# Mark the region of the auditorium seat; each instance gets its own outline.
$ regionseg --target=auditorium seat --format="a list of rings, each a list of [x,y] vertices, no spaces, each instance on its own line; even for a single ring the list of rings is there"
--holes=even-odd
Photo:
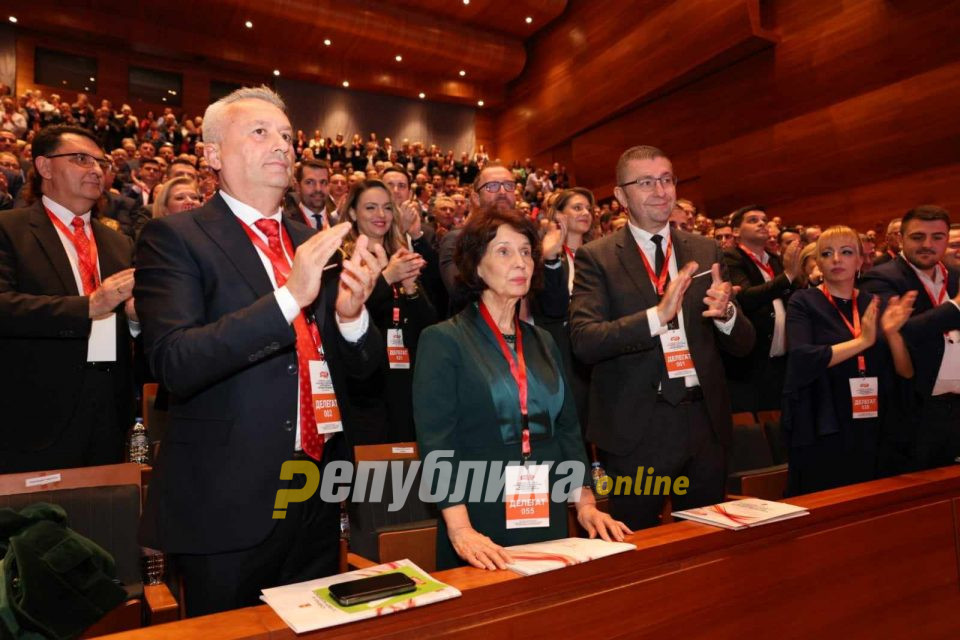
[[[141,505],[140,464],[122,464],[0,475],[0,507],[9,507],[17,510],[37,502],[47,502],[61,506],[66,511],[69,528],[92,540],[113,556],[116,565],[117,577],[127,591],[128,599],[87,630],[84,637],[88,637],[138,628],[144,624],[157,624],[176,620],[179,616],[179,607],[166,585],[144,585],[142,579],[140,549],[137,542],[137,532]]]
[[[408,558],[428,572],[435,568],[436,558],[436,532],[438,513],[435,505],[423,503],[418,496],[419,474],[407,499],[399,510],[390,512],[388,508],[392,500],[392,475],[388,469],[385,479],[382,500],[376,503],[368,499],[358,502],[350,500],[347,504],[350,526],[349,551],[363,558],[376,562],[384,562]],[[419,459],[416,442],[403,442],[390,444],[358,446],[354,448],[354,463],[384,461],[388,462],[397,461],[403,464],[405,474],[411,462]],[[365,497],[369,497],[370,487],[368,483]]]
[[[728,460],[728,470],[727,493],[773,500],[782,500],[787,471],[786,465],[775,461],[774,449],[768,437],[765,425],[761,423],[750,413],[734,414],[734,421],[732,439]]]

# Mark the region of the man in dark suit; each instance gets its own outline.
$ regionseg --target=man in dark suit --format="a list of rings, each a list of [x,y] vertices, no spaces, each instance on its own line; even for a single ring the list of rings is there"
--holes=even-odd
[[[896,259],[901,249],[901,232],[902,218],[895,218],[888,223],[886,235],[884,252],[874,259],[874,266],[879,266]]]
[[[298,458],[316,460],[322,474],[328,461],[347,458],[351,414],[344,392],[347,377],[366,378],[377,368],[385,344],[363,305],[387,259],[379,246],[375,256],[366,250],[367,237],[359,237],[353,256],[340,264],[340,275],[324,269],[350,227],[345,223],[319,233],[281,216],[280,204],[293,167],[292,130],[280,97],[265,87],[240,89],[207,108],[204,118],[204,153],[210,167],[219,172],[221,191],[200,209],[151,221],[143,230],[137,248],[137,305],[144,319],[144,343],[150,365],[159,382],[169,390],[170,421],[154,471],[141,528],[143,544],[173,554],[175,567],[184,580],[187,612],[192,616],[256,604],[263,588],[331,575],[338,567],[339,503],[322,501],[322,491],[289,506],[284,519],[272,519],[277,490],[303,487],[303,475],[292,482],[278,480],[283,461]]]
[[[104,154],[88,130],[54,125],[39,132],[34,140],[35,183],[31,189],[43,197],[27,207],[0,215],[0,466],[1,473],[116,463],[121,461],[126,430],[132,422],[133,393],[130,369],[130,329],[128,318],[135,320],[131,298],[133,286],[132,241],[91,218],[91,209],[102,190]]]
[[[754,346],[754,327],[731,299],[731,284],[723,280],[722,255],[714,241],[671,228],[667,223],[676,201],[676,181],[670,161],[655,147],[639,146],[627,150],[618,161],[615,197],[629,211],[630,223],[620,231],[584,246],[577,252],[570,310],[571,342],[575,353],[585,364],[593,365],[589,400],[590,412],[587,436],[605,455],[608,475],[635,478],[641,466],[650,474],[689,478],[689,488],[684,495],[672,495],[674,509],[687,509],[723,500],[725,479],[725,449],[731,438],[730,407],[720,349],[742,357]],[[630,495],[611,495],[611,515],[635,529],[657,524],[664,496],[636,495],[636,486]]]
[[[736,245],[724,253],[724,261],[732,284],[740,289],[736,299],[756,331],[755,345],[747,357],[739,358],[725,354],[724,359],[734,412],[747,412],[780,409],[786,366],[786,305],[790,294],[794,291],[800,270],[799,261],[800,244],[797,240],[784,249],[783,264],[778,256],[767,252],[766,245],[770,237],[765,209],[758,205],[748,205],[737,210],[730,216],[731,226],[738,241]]]
[[[901,296],[909,291],[919,291],[912,315],[901,330],[913,360],[918,407],[910,412],[914,419],[903,424],[905,428],[889,434],[896,451],[888,452],[886,473],[895,473],[914,468],[924,469],[952,464],[960,454],[960,316],[960,273],[945,266],[941,260],[947,248],[950,221],[948,212],[940,207],[925,205],[914,208],[904,216],[900,227],[901,255],[865,273],[861,288],[866,292],[878,294],[885,300],[894,295]],[[903,459],[904,453],[913,459]]]
[[[338,219],[333,201],[329,196],[329,180],[330,174],[329,165],[326,161],[306,159],[297,164],[294,173],[298,202],[285,208],[284,215],[292,219],[305,224],[314,229],[323,230],[337,223]]]

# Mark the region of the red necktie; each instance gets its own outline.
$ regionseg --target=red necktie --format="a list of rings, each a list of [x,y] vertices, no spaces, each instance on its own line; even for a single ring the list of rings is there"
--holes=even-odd
[[[81,216],[75,216],[71,222],[73,228],[72,241],[77,252],[78,261],[78,269],[83,289],[83,295],[88,296],[92,294],[97,288],[96,269],[91,252],[91,246],[84,229],[85,223]]]
[[[312,390],[310,381],[309,360],[318,358],[318,350],[305,317],[301,311],[293,322],[296,338],[296,347],[299,371],[299,406],[301,445],[304,452],[318,461],[322,458],[323,440],[317,433],[316,418],[312,404]],[[269,249],[277,256],[284,256],[277,220],[258,219],[254,224],[267,238]],[[274,264],[273,269],[278,288],[286,283],[286,277]]]

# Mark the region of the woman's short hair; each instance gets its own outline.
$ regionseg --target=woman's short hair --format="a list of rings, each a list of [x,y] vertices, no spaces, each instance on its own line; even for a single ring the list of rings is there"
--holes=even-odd
[[[850,238],[851,244],[857,247],[858,255],[863,256],[864,252],[863,247],[858,232],[849,226],[840,225],[830,227],[821,233],[816,243],[816,255],[819,255],[824,244],[827,240],[831,240],[840,237]]]
[[[539,234],[536,224],[518,210],[502,210],[495,207],[490,207],[470,216],[457,240],[454,258],[458,271],[458,280],[465,288],[471,299],[477,299],[487,287],[478,273],[478,267],[486,252],[489,244],[496,235],[499,228],[505,224],[526,237],[531,245],[531,254],[534,266],[531,283],[531,290],[540,289],[542,280],[542,254]]]
[[[152,206],[152,218],[159,218],[170,214],[168,201],[175,187],[183,185],[191,185],[199,192],[197,183],[192,177],[186,176],[180,176],[167,181],[161,185],[156,198]]]
[[[347,256],[352,255],[353,249],[360,234],[357,218],[357,205],[362,194],[371,189],[380,188],[386,193],[393,208],[393,216],[391,226],[383,240],[383,247],[388,257],[400,249],[406,247],[406,242],[402,230],[400,216],[400,208],[394,199],[392,192],[382,180],[371,178],[360,181],[353,186],[344,200],[339,210],[339,217],[341,221],[347,220],[351,221],[351,229],[344,241],[344,250]]]

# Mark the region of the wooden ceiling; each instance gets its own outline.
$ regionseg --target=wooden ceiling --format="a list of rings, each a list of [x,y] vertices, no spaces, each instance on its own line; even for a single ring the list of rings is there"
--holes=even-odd
[[[124,0],[32,0],[16,6],[17,28],[36,33],[62,35],[149,55],[271,78],[275,68],[284,77],[338,86],[347,80],[350,88],[413,97],[423,92],[429,100],[473,104],[482,99],[487,106],[501,106],[506,84],[518,76],[526,63],[525,40],[563,13],[568,0],[444,0],[341,1],[319,0],[167,0],[153,3]]]

